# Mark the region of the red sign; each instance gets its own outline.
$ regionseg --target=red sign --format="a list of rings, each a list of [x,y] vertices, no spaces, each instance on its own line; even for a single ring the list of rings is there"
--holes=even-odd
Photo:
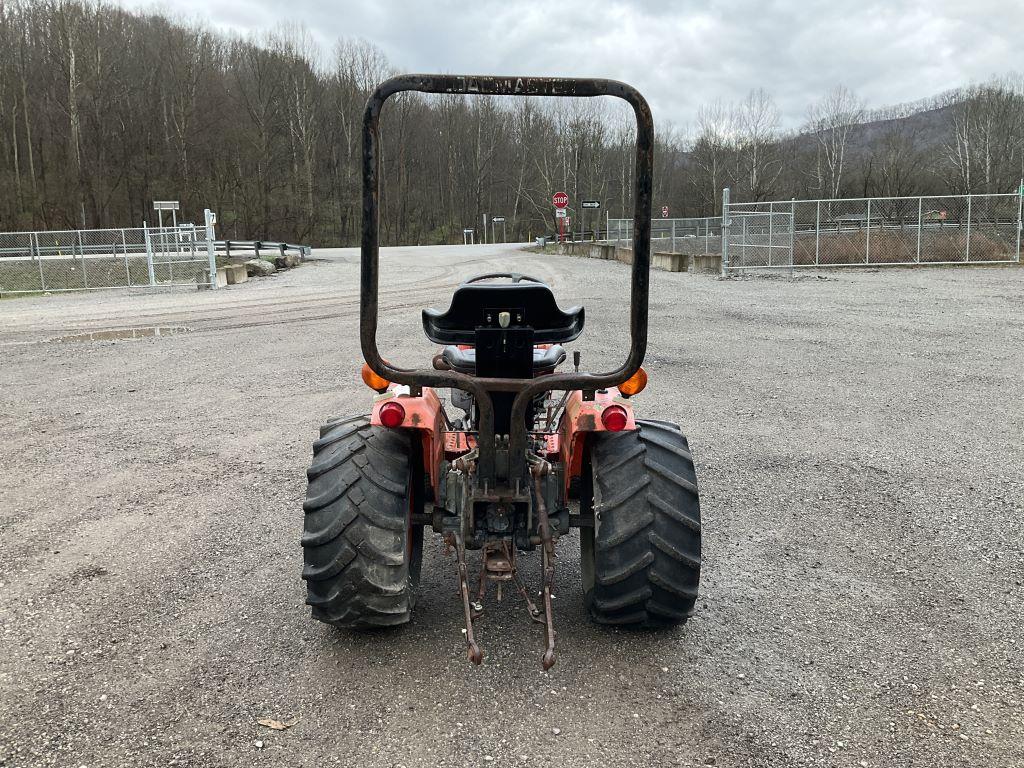
[[[562,192],[556,192],[552,198],[552,202],[555,208],[562,209],[566,208],[568,205],[569,199],[566,193]]]
[[[662,209],[662,217],[664,218],[668,218],[669,216],[669,210],[668,206],[663,206]]]

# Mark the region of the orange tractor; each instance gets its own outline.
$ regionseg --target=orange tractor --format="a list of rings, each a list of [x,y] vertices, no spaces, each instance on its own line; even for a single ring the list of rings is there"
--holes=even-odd
[[[654,628],[680,624],[691,614],[697,597],[701,560],[701,524],[696,476],[688,442],[676,424],[635,418],[631,401],[648,383],[642,364],[647,338],[653,124],[647,103],[633,87],[611,80],[409,75],[386,80],[370,95],[364,117],[363,211],[360,336],[364,358],[363,381],[376,392],[371,414],[328,422],[315,443],[304,510],[304,577],[314,618],[341,627],[396,625],[410,621],[421,567],[424,530],[429,526],[455,555],[469,660],[479,664],[484,656],[474,630],[491,583],[499,597],[506,581],[521,594],[531,618],[545,626],[544,669],[555,663],[555,634],[552,608],[557,540],[578,528],[584,597],[590,615],[597,623]],[[560,309],[550,288],[539,280],[515,273],[480,275],[459,285],[447,310],[423,309],[422,324],[427,338],[442,347],[427,369],[398,369],[383,359],[377,347],[379,115],[388,96],[409,90],[413,92],[571,97],[618,96],[632,105],[637,123],[633,260],[630,296],[630,348],[622,365],[606,373],[580,373],[578,351],[571,371],[560,370],[568,358],[564,346],[584,332],[584,308]],[[540,549],[543,584],[531,592],[517,570],[517,556]],[[472,588],[466,550],[480,551],[479,580]],[[437,389],[451,389],[451,406],[443,405]]]

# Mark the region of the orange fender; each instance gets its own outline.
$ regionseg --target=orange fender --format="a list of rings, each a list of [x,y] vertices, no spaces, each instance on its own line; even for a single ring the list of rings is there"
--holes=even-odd
[[[632,407],[628,399],[622,396],[616,388],[610,387],[603,392],[597,391],[593,401],[583,401],[582,391],[572,391],[567,398],[564,417],[561,421],[560,442],[561,461],[566,468],[565,475],[566,489],[572,478],[580,476],[582,469],[582,463],[588,433],[607,432],[601,419],[601,412],[610,405],[618,405],[626,411],[627,421],[624,431],[636,430],[636,426]]]
[[[375,397],[370,420],[371,425],[383,427],[379,417],[380,408],[387,402],[394,401],[402,405],[405,411],[403,423],[395,428],[415,430],[420,434],[424,469],[428,474],[437,499],[438,490],[440,461],[444,450],[444,429],[445,421],[440,400],[434,389],[427,387],[422,388],[422,395],[418,397],[410,396],[410,387],[397,385]]]

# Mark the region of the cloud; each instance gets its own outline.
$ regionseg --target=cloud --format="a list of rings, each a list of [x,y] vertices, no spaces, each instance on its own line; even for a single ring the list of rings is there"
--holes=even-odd
[[[1024,39],[1024,14],[1014,10],[1018,0],[766,0],[564,0],[554,3],[489,0],[343,0],[339,3],[310,0],[176,0],[171,13],[192,20],[201,19],[219,29],[257,35],[280,23],[302,23],[328,52],[339,37],[361,37],[379,45],[397,69],[407,71],[613,77],[632,83],[649,98],[657,120],[683,126],[691,124],[699,106],[717,99],[737,101],[753,88],[764,87],[778,103],[786,126],[799,126],[809,105],[836,84],[845,84],[873,107],[914,100],[1009,71],[1016,64],[1015,41]],[[147,0],[121,0],[128,7],[153,8]]]

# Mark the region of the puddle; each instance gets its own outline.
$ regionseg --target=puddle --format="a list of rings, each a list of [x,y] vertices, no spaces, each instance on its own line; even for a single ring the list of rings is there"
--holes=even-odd
[[[145,327],[98,331],[65,336],[54,339],[51,341],[64,342],[122,340],[129,340],[153,337],[169,336],[187,332],[192,329],[186,327],[172,326],[151,326]]]

